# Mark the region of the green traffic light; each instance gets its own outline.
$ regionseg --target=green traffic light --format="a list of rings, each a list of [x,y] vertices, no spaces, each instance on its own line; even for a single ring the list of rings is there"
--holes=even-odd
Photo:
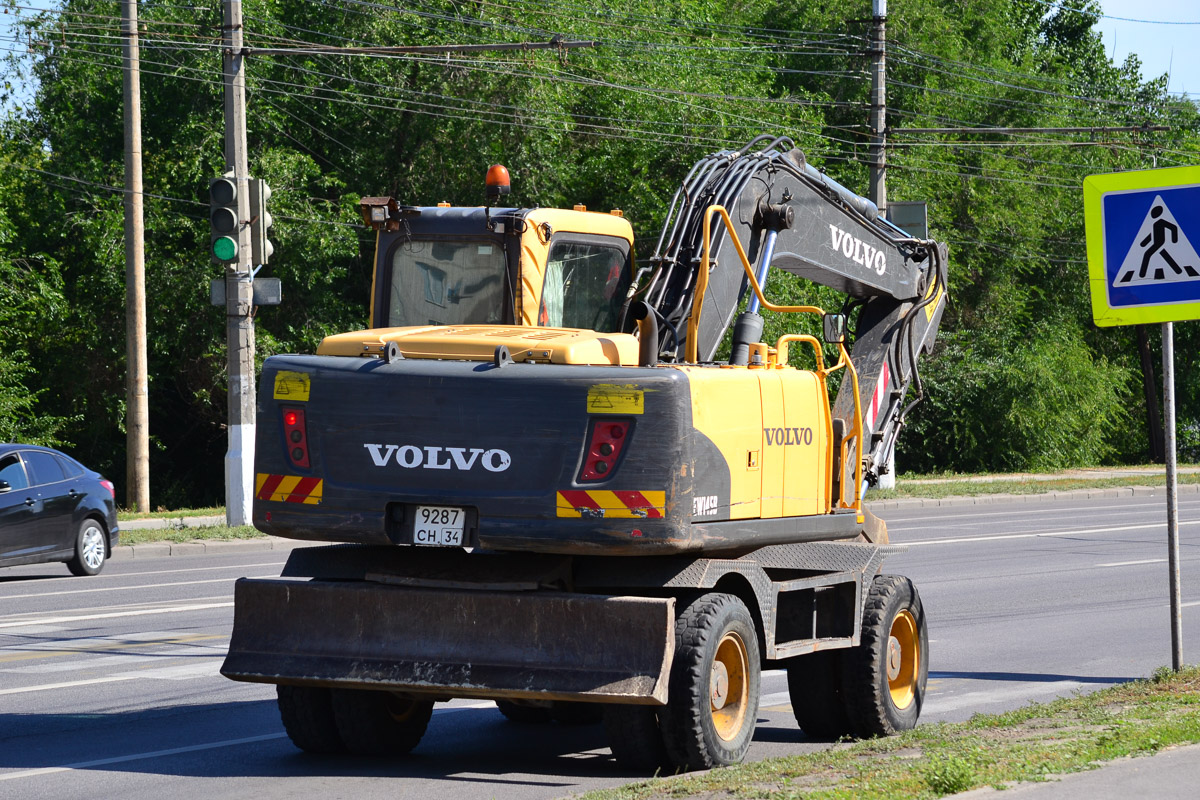
[[[226,236],[217,238],[212,245],[212,252],[217,259],[223,261],[231,261],[236,258],[238,251],[238,244],[236,240],[230,237]]]

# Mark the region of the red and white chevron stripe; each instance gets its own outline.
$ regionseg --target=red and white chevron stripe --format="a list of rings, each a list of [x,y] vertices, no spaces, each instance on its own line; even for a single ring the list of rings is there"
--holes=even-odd
[[[890,377],[890,373],[886,361],[882,366],[864,422],[864,435],[869,436],[875,429],[875,425],[878,415],[883,408],[888,394]]]

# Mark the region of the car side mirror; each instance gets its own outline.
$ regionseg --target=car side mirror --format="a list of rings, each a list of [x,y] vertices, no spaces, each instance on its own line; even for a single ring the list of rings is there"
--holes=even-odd
[[[823,317],[823,337],[825,342],[831,344],[839,344],[844,342],[846,329],[847,319],[845,314],[825,314]]]
[[[0,480],[0,493],[4,493],[11,490],[11,485],[8,481]]]

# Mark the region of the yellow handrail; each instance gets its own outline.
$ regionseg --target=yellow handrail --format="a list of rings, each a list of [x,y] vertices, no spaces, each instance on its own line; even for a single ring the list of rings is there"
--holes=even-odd
[[[702,258],[695,288],[692,311],[688,319],[686,360],[690,363],[698,363],[698,326],[710,269],[711,221],[714,214],[719,212],[724,222],[728,233],[737,251],[750,285],[753,289],[762,307],[772,311],[797,313],[798,312],[815,313],[824,317],[824,310],[815,306],[780,306],[770,303],[765,297],[725,208],[719,205],[712,205],[707,209],[703,218],[703,243]]]
[[[828,374],[825,368],[823,353],[820,341],[810,334],[785,334],[778,339],[776,347],[776,365],[781,368],[787,364],[788,358],[788,342],[798,341],[810,344],[814,350],[818,373],[823,379]]]

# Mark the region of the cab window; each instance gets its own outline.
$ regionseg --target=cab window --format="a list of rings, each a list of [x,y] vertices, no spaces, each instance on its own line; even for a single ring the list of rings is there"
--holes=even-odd
[[[580,241],[557,241],[551,246],[546,267],[538,324],[544,326],[588,329],[603,332],[615,332],[620,322],[620,314],[631,279],[627,251],[614,245]]]
[[[389,327],[430,325],[493,324],[502,322],[504,309],[512,304],[505,300],[506,263],[503,248],[492,241],[475,240],[441,241],[409,239],[398,245],[392,255],[386,323]]]

